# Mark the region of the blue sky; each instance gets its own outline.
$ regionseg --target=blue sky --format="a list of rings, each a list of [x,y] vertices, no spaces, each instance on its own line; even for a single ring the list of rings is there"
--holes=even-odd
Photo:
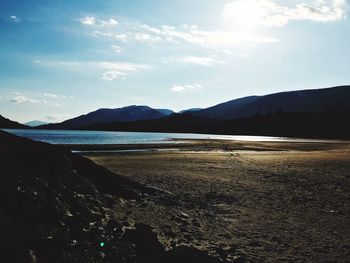
[[[118,0],[70,0],[48,1],[0,0],[0,115],[23,122],[35,119],[51,122],[56,122],[101,108],[115,108],[133,104],[177,110],[195,107],[206,107],[242,96],[259,95],[288,90],[328,87],[350,83],[350,36],[349,3],[344,0],[179,0],[167,1],[145,0],[126,1]]]

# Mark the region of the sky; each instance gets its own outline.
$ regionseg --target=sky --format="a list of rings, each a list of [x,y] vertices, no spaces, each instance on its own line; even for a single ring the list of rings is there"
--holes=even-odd
[[[322,88],[350,84],[350,2],[345,0],[176,0],[169,1],[153,0],[59,0],[55,1],[39,0],[0,0],[0,114],[8,118],[22,122],[37,120],[57,122],[101,108],[115,108],[131,105],[146,105],[156,108],[166,108],[177,111],[189,108],[203,108],[237,98],[252,95],[262,95],[281,91]]]

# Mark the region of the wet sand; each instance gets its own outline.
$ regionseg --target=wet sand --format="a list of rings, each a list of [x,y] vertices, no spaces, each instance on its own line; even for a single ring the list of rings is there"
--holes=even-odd
[[[156,197],[149,197],[142,203],[120,201],[114,215],[120,219],[128,217],[130,221],[144,222],[153,226],[164,244],[170,248],[182,244],[190,244],[220,256],[223,260],[240,262],[240,255],[249,262],[350,262],[350,142],[334,143],[248,142],[211,140],[183,140],[175,144],[166,145],[162,144],[156,145],[65,146],[80,151],[90,151],[82,154],[99,164],[136,181],[165,190],[164,194]],[[129,151],[141,148],[146,151]],[[105,152],[93,152],[101,150]]]

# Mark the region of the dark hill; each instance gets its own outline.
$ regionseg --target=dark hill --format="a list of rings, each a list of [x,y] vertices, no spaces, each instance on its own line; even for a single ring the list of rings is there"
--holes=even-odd
[[[183,133],[200,131],[204,129],[209,126],[219,122],[219,120],[199,117],[194,116],[188,113],[182,114],[173,114],[169,116],[160,119],[152,120],[147,120],[131,122],[116,122],[101,124],[86,126],[80,129],[92,130],[127,131],[135,131],[158,132],[178,132]]]
[[[256,114],[261,114],[274,113],[278,111],[291,112],[319,112],[349,110],[350,108],[350,86],[342,86],[338,87],[322,89],[306,90],[295,91],[276,93],[263,96],[253,96],[236,99],[194,112],[191,112],[192,115],[209,118],[230,119],[234,119],[250,117]]]
[[[335,111],[333,112],[293,112],[295,113],[279,112],[262,115],[258,114],[254,116],[245,118],[229,120],[224,121],[218,124],[214,127],[208,127],[210,131],[215,131],[215,133],[227,134],[244,135],[272,136],[283,137],[315,138],[338,139],[350,139],[350,122],[346,121],[350,118],[350,111]]]
[[[259,97],[257,96],[248,96],[250,97],[246,97],[233,100],[223,103],[204,109],[197,111],[190,112],[192,115],[201,117],[212,118],[217,118],[221,119],[228,118],[228,115],[232,112],[239,109],[244,106],[252,102],[256,101]]]
[[[160,194],[159,190],[151,189],[113,173],[106,169],[95,164],[91,161],[60,147],[44,143],[36,142],[0,131],[0,149],[1,171],[0,198],[0,252],[1,262],[22,263],[47,262],[55,263],[66,262],[85,262],[89,263],[116,262],[144,263],[163,262],[175,262],[179,258],[184,262],[218,263],[219,261],[196,249],[175,249],[167,252],[150,226],[142,223],[130,224],[127,217],[125,222],[119,222],[113,215],[121,205],[129,200],[136,202],[142,202],[146,196]]]
[[[279,111],[275,113],[262,114],[257,114],[251,117],[237,119],[227,120],[212,119],[197,117],[190,114],[175,114],[165,118],[154,120],[131,122],[118,122],[82,127],[82,129],[95,130],[120,131],[164,132],[193,133],[221,134],[232,135],[256,135],[318,138],[350,139],[350,124],[348,120],[350,117],[350,111],[312,112],[299,112],[291,113]]]
[[[141,198],[141,196],[152,192],[143,186],[117,175],[102,167],[96,165],[89,160],[52,145],[32,141],[0,131],[0,149],[1,171],[0,198],[0,229],[1,237],[0,242],[1,262],[35,262],[29,259],[35,257],[38,262],[101,262],[100,250],[98,245],[101,240],[113,240],[117,247],[122,232],[120,226],[115,222],[108,223],[107,216],[110,205],[114,198],[120,197],[127,198]],[[112,251],[104,250],[107,257],[119,257],[118,253]],[[108,231],[108,224],[114,224],[117,231]]]
[[[212,122],[216,122],[220,120],[239,119],[251,117],[258,114],[262,115],[271,114],[281,111],[291,113],[314,113],[350,111],[350,86],[341,86],[332,88],[294,91],[271,94],[263,96],[252,96],[236,99],[204,109],[190,109],[179,114],[184,115],[190,114],[194,116],[193,122],[186,126],[192,126],[199,122],[205,125],[208,123],[208,119],[213,119]],[[117,109],[102,109],[56,124],[51,124],[38,127],[44,129],[86,129],[90,127],[93,129],[122,130],[144,130],[153,131],[159,129],[160,126],[167,125],[161,130],[168,131],[181,131],[185,122],[191,122],[188,117],[175,118],[171,111],[166,109],[161,109],[157,110],[146,106],[131,106]],[[122,124],[126,122],[131,122],[131,124]],[[186,130],[191,130],[187,127]],[[195,118],[201,118],[200,120]],[[151,127],[154,126],[158,128]]]
[[[21,129],[30,128],[27,126],[14,121],[12,121],[0,115],[0,128],[6,128]]]
[[[60,123],[41,126],[39,128],[56,129],[74,129],[79,127],[88,125],[104,123],[116,121],[120,121],[125,122],[150,119],[155,119],[163,117],[167,115],[157,110],[151,108],[147,106],[136,106],[134,105],[126,107],[114,109],[100,109],[78,117],[71,119],[65,121]]]
[[[255,100],[231,111],[224,114],[222,117],[230,119],[237,118],[249,117],[259,113],[261,114],[274,113],[278,111],[291,112],[318,112],[337,111],[350,110],[350,86],[342,86],[333,88],[310,90],[304,90],[287,92],[277,93],[259,97]]]

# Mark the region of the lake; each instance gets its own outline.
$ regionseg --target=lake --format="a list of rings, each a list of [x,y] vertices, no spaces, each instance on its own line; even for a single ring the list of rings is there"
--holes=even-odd
[[[2,129],[5,131],[34,140],[56,144],[136,144],[159,143],[175,143],[177,142],[170,139],[218,139],[229,140],[252,141],[283,141],[306,142],[323,142],[327,140],[298,139],[294,138],[269,137],[267,136],[248,136],[226,135],[191,134],[177,133],[160,133],[138,132],[120,132],[98,131],[81,131],[59,130],[46,130],[24,129]]]

